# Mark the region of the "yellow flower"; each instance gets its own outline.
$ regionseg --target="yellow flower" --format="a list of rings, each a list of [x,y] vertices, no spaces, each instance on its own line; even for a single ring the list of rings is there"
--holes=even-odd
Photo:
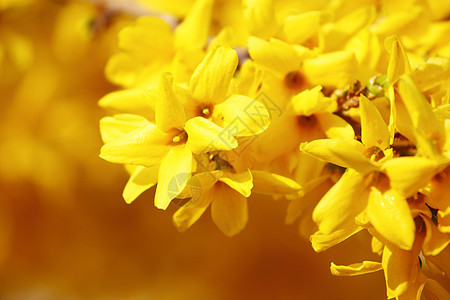
[[[232,236],[236,234],[244,228],[248,220],[247,203],[247,198],[250,196],[253,185],[251,172],[249,170],[245,172],[235,174],[230,172],[218,171],[207,172],[194,175],[190,180],[188,186],[191,200],[182,207],[174,214],[173,219],[176,226],[180,231],[185,231],[197,221],[211,203],[211,214],[214,222],[222,232],[228,236]]]
[[[374,272],[383,269],[386,278],[387,298],[410,299],[420,299],[422,292],[434,294],[444,298],[449,297],[449,293],[433,279],[426,276],[429,271],[426,266],[432,264],[433,258],[438,255],[447,247],[450,242],[450,235],[439,231],[436,225],[439,221],[436,217],[435,212],[427,206],[428,201],[425,195],[418,193],[412,198],[408,199],[415,222],[415,237],[413,246],[411,250],[404,250],[385,240],[375,229],[369,229],[375,240],[380,244],[382,251],[382,263],[368,261],[348,266],[338,266],[333,263],[331,265],[331,270],[334,275],[345,276],[350,276],[364,274]]]
[[[269,127],[252,146],[255,155],[255,159],[262,162],[269,162],[281,155],[289,153],[293,151],[298,151],[299,143],[327,137],[332,138],[339,138],[354,139],[354,132],[351,126],[341,118],[333,114],[337,107],[336,102],[332,99],[323,95],[321,86],[317,86],[309,90],[305,90],[292,97],[286,108],[280,117],[273,119]],[[285,136],[279,135],[279,132],[289,132],[289,135]]]
[[[204,50],[209,34],[213,0],[198,0],[182,23],[173,31],[169,24],[160,18],[152,17],[142,17],[137,19],[135,23],[123,29],[119,34],[119,47],[123,50],[111,57],[106,67],[106,75],[112,82],[125,87],[145,86],[158,80],[160,73],[166,71],[173,72],[176,80],[183,82],[188,80],[197,64],[201,61],[204,55]]]
[[[172,180],[179,174],[190,174],[195,168],[192,153],[208,152],[210,148],[229,150],[237,146],[237,141],[219,126],[202,117],[196,117],[186,121],[184,110],[181,104],[172,91],[173,79],[169,73],[161,75],[160,92],[155,111],[156,126],[148,122],[146,126],[134,130],[120,138],[105,144],[102,148],[101,157],[112,162],[141,165],[148,167],[152,167],[160,163],[157,192],[155,196],[155,205],[159,208],[165,209],[177,194],[169,194],[168,187]],[[187,182],[188,176],[185,176],[180,184],[181,190]]]
[[[229,85],[237,65],[237,56],[234,50],[224,47],[218,47],[209,52],[192,76],[190,83],[190,90],[185,92],[182,99],[178,98],[173,87],[173,76],[168,73],[162,74],[157,92],[150,90],[149,94],[156,94],[155,113],[155,125],[142,118],[130,117],[115,119],[106,119],[112,122],[102,121],[103,126],[111,127],[102,130],[106,134],[118,127],[127,132],[123,136],[106,142],[101,151],[101,157],[112,162],[139,165],[148,168],[136,168],[124,191],[125,200],[130,203],[142,192],[155,184],[155,167],[159,166],[155,204],[158,208],[166,209],[172,199],[178,195],[176,191],[171,191],[169,187],[176,180],[180,186],[175,190],[181,193],[195,167],[195,162],[192,155],[220,150],[230,150],[238,147],[238,141],[232,136],[243,136],[254,135],[266,129],[269,123],[268,113],[264,106],[249,97],[238,95],[228,96]],[[251,115],[250,109],[259,107],[257,120]],[[127,128],[139,126],[132,131]],[[239,117],[239,122],[235,121]]]
[[[313,212],[313,218],[318,225],[320,234],[331,234],[340,230],[346,234],[353,233],[361,226],[354,219],[367,210],[367,217],[371,224],[386,238],[403,249],[411,249],[414,238],[414,224],[405,198],[412,196],[420,188],[426,186],[437,170],[436,164],[429,159],[416,157],[402,157],[392,158],[392,150],[386,149],[383,153],[376,145],[386,148],[389,144],[389,132],[386,125],[377,110],[368,100],[361,96],[360,100],[361,106],[362,140],[370,147],[366,147],[358,141],[341,139],[317,140],[301,146],[301,150],[313,155],[321,159],[344,167],[349,168],[339,181],[322,199]],[[371,155],[370,159],[365,156]]]
[[[352,78],[357,64],[354,54],[348,51],[341,51],[318,55],[313,51],[299,45],[292,45],[277,39],[271,38],[268,42],[255,37],[250,37],[248,41],[249,52],[252,59],[261,67],[264,72],[264,83],[262,90],[281,107],[285,106],[292,96],[306,89],[319,85],[327,87],[342,87],[348,84]]]

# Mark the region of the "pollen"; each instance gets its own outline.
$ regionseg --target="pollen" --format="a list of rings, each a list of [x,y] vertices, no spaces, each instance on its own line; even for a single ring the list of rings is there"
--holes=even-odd
[[[172,144],[176,144],[174,145],[185,143],[187,140],[188,136],[186,132],[186,131],[183,130],[178,133],[172,138]]]
[[[210,103],[200,103],[202,104],[198,105],[197,111],[197,115],[205,118],[209,118],[212,116],[214,105]]]

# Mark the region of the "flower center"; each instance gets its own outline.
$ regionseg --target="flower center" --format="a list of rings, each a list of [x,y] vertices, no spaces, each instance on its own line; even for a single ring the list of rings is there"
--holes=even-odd
[[[417,193],[412,196],[408,198],[407,199],[408,203],[415,204],[419,204],[424,202],[425,201],[425,197],[424,194],[420,193]]]
[[[426,226],[424,221],[422,217],[420,216],[418,216],[414,218],[414,220],[417,234],[418,233],[425,233],[426,231]]]
[[[373,159],[374,161],[378,161],[381,159],[385,157],[384,152],[378,147],[374,146],[365,150],[365,155],[369,158]]]
[[[304,129],[309,129],[313,128],[317,125],[318,121],[315,115],[306,116],[302,115],[297,117],[297,121],[300,127]]]
[[[179,132],[172,138],[172,143],[173,145],[177,145],[185,143],[187,140],[188,136],[186,132],[186,131],[183,130]]]
[[[400,134],[401,133],[396,132],[394,136],[393,144],[391,146],[393,149],[395,157],[396,156],[414,156],[417,150],[415,145],[408,140],[407,138]]]
[[[306,81],[307,82],[305,77],[300,71],[296,70],[297,71],[292,71],[286,74],[284,78],[284,82],[286,86],[288,89],[297,90],[302,88],[306,85]]]
[[[214,106],[212,103],[202,103],[198,105],[197,110],[197,115],[208,119],[209,118],[211,117],[213,112]]]
[[[389,189],[390,189],[390,182],[389,177],[385,174],[381,172],[372,172],[368,177],[368,181],[372,186],[376,187],[379,191],[383,193]]]
[[[224,158],[221,157],[220,153],[218,154],[210,154],[209,160],[211,161],[209,162],[215,162],[216,166],[215,165],[215,170],[225,170],[233,172],[235,172],[234,168],[231,164],[227,159],[226,157]]]

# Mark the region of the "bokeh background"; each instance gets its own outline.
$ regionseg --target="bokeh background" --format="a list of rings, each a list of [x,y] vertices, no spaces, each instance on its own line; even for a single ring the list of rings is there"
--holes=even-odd
[[[385,299],[383,272],[349,278],[335,277],[330,274],[329,265],[332,260],[338,264],[348,264],[368,259],[379,260],[369,249],[369,238],[362,233],[324,253],[315,253],[307,240],[300,238],[297,226],[284,225],[287,202],[266,197],[251,197],[249,201],[249,223],[243,232],[229,239],[219,231],[206,213],[188,232],[179,233],[172,224],[172,214],[178,208],[171,206],[166,212],[153,207],[154,188],[146,192],[130,206],[120,197],[128,176],[122,167],[101,160],[98,155],[102,144],[98,128],[99,118],[108,114],[96,105],[99,98],[117,88],[105,80],[104,69],[107,59],[116,49],[118,30],[133,20],[137,14],[107,14],[100,1],[28,0],[0,0],[0,272],[0,299],[18,300],[77,299],[331,299]],[[150,1],[153,9],[181,17],[189,6],[189,1]]]

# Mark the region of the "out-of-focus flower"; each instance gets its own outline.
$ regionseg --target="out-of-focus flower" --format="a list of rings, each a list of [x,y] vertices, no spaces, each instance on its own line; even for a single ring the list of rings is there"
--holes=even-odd
[[[197,1],[184,20],[173,30],[167,22],[157,17],[141,17],[132,25],[122,30],[119,34],[119,47],[121,51],[111,57],[106,68],[107,77],[116,84],[126,87],[146,86],[151,83],[157,82],[160,73],[166,71],[174,73],[175,80],[181,82],[187,82],[196,66],[202,59],[204,55],[203,50],[207,43],[210,31],[211,14],[213,1],[209,0]]]

